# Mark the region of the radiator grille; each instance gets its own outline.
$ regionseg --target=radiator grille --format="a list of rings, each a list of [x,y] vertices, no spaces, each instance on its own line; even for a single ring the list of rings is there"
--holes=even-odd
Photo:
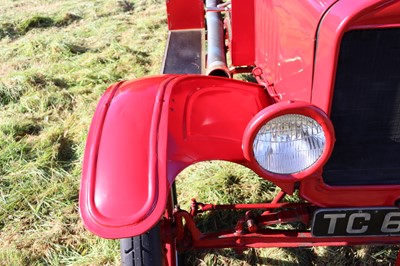
[[[333,153],[324,170],[323,176],[325,183],[336,186],[355,185],[377,185],[400,184],[400,28],[391,29],[361,30],[347,32],[344,36],[341,44],[332,105],[331,117],[335,130],[337,139]]]

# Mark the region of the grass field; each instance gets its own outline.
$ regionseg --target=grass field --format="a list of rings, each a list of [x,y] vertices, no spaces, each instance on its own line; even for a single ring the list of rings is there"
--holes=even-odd
[[[0,0],[0,265],[119,265],[119,241],[100,239],[84,229],[78,213],[78,197],[82,158],[88,128],[99,97],[110,84],[123,79],[129,79],[159,73],[162,55],[167,34],[163,0],[118,1],[114,0]],[[380,247],[341,248],[268,249],[250,250],[238,255],[233,250],[193,252],[187,256],[189,265],[392,265],[396,255],[396,249]],[[208,162],[190,168],[183,172],[177,182],[181,206],[187,209],[190,198],[194,197],[203,202],[218,203],[255,202],[270,199],[277,191],[273,186],[246,169],[221,162]],[[215,222],[206,215],[200,219],[203,228],[215,228]],[[230,213],[217,213],[217,220],[229,223],[234,215]]]

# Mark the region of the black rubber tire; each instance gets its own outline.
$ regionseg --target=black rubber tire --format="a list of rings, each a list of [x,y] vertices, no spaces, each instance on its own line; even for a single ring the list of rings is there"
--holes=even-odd
[[[159,266],[163,265],[163,258],[162,245],[160,235],[160,227],[157,223],[157,225],[144,234],[135,237],[120,239],[121,259],[122,265],[127,266]]]

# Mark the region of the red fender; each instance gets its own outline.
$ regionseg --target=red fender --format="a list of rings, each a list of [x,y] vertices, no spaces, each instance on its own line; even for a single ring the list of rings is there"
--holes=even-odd
[[[243,132],[251,118],[272,102],[262,88],[255,84],[221,78],[189,75],[185,76],[164,75],[115,84],[106,91],[99,103],[93,119],[88,138],[85,153],[80,195],[80,210],[85,226],[94,233],[105,238],[120,238],[143,234],[154,226],[163,215],[171,185],[180,171],[191,164],[206,160],[225,160],[245,164],[245,160],[241,149]]]

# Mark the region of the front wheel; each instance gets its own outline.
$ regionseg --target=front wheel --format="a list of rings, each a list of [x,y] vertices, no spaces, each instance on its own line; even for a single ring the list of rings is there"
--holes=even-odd
[[[162,244],[160,234],[160,225],[158,224],[147,232],[141,235],[134,237],[121,239],[120,241],[122,265],[127,266],[159,266],[163,265],[163,257]]]

